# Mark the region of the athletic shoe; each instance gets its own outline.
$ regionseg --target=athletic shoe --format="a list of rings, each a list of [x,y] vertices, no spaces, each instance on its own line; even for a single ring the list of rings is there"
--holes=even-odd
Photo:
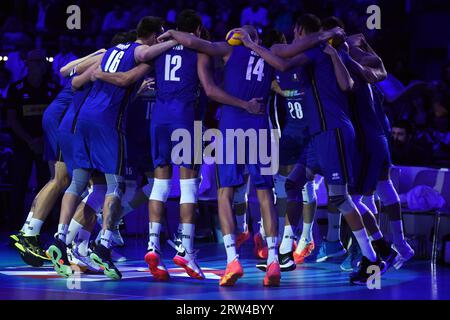
[[[300,264],[304,263],[305,258],[311,255],[311,254],[315,247],[315,243],[312,239],[309,243],[305,240],[307,239],[301,238],[298,245],[294,251],[293,256],[294,260],[296,264]]]
[[[122,237],[118,226],[112,230],[111,242],[111,246],[114,247],[123,247],[124,245],[124,241]],[[96,238],[95,242],[96,244],[100,244],[101,238],[102,230],[100,230]]]
[[[177,253],[173,259],[173,262],[177,265],[183,268],[190,277],[196,279],[201,280],[206,279],[201,269],[196,260],[196,255],[197,251],[191,253],[187,252],[185,248],[181,246],[177,252]]]
[[[79,252],[78,247],[76,245],[71,248],[68,248],[68,250],[67,254],[71,265],[80,270],[81,272],[86,273],[93,272],[95,273],[101,271],[101,270],[91,259],[88,252],[88,255],[84,256]]]
[[[324,238],[319,249],[319,252],[316,258],[316,262],[323,262],[330,258],[339,257],[345,255],[347,251],[345,249],[343,246],[342,242],[340,240],[336,241],[328,241]]]
[[[263,281],[263,285],[272,287],[279,286],[281,277],[280,267],[279,262],[275,260],[269,265],[265,276]]]
[[[413,249],[411,247],[407,242],[408,241],[404,240],[399,244],[395,244],[393,245],[394,249],[398,252],[398,259],[394,262],[394,266],[396,269],[400,269],[406,261],[410,260],[414,255],[415,253]]]
[[[242,245],[242,244],[250,238],[250,233],[247,229],[247,231],[239,233],[236,238],[236,249],[238,250]]]
[[[367,280],[368,282],[369,277],[373,277],[377,275],[380,277],[384,270],[386,270],[386,264],[378,256],[376,261],[372,262],[363,256],[359,265],[359,269],[357,271],[350,274],[350,283],[358,285],[367,285]],[[375,273],[368,268],[373,266],[379,269]]]
[[[154,278],[160,281],[165,281],[169,280],[170,276],[165,266],[162,262],[161,260],[161,256],[160,252],[156,249],[153,248],[148,250],[144,258],[149,267],[149,269],[152,274]]]
[[[73,276],[74,272],[71,266],[67,254],[67,246],[63,240],[62,242],[59,238],[55,238],[54,243],[49,247],[47,251],[55,270],[59,276],[68,277]]]
[[[296,265],[294,261],[293,255],[293,251],[283,254],[279,253],[278,256],[279,260],[279,264],[281,272],[287,272],[292,271],[296,269]],[[267,271],[267,263],[265,262],[263,263],[257,264],[256,267],[257,268],[262,271],[265,272]]]
[[[45,251],[41,246],[39,239],[39,236],[25,236],[22,234],[17,234],[18,241],[14,244],[14,248],[17,249],[21,257],[25,263],[34,267],[41,267],[45,262],[50,260]]]
[[[221,278],[219,284],[221,286],[233,286],[239,278],[241,278],[244,274],[242,267],[237,257],[230,263],[228,263],[224,274]]]
[[[17,233],[9,235],[10,241],[10,245],[11,247],[15,247],[15,243],[19,242],[19,237],[24,234],[22,231],[19,231],[19,233]]]
[[[350,272],[356,270],[358,266],[358,265],[362,258],[362,254],[359,245],[356,243],[352,243],[348,250],[348,254],[346,258],[342,263],[340,266],[341,270]]]
[[[398,260],[398,253],[392,248],[391,244],[387,243],[383,238],[381,239],[372,241],[372,245],[375,251],[382,261],[383,260],[386,264],[386,270],[390,268],[394,263],[394,262]]]
[[[104,275],[112,279],[122,279],[122,274],[114,264],[111,257],[111,250],[107,248],[101,244],[96,246],[92,252],[91,251],[90,257],[94,263],[100,267],[103,271]]]
[[[254,254],[257,258],[265,260],[267,260],[268,256],[268,250],[267,246],[264,246],[264,241],[262,236],[260,233],[256,233],[253,238],[254,242]]]

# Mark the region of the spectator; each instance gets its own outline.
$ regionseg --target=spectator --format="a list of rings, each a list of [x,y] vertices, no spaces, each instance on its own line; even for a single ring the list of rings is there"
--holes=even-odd
[[[70,37],[65,35],[61,35],[59,39],[59,48],[60,52],[55,56],[52,67],[54,75],[58,78],[59,84],[62,87],[64,87],[68,81],[68,78],[62,77],[59,71],[61,67],[74,60],[78,57],[74,55],[71,50],[72,46]]]
[[[210,15],[208,14],[207,9],[207,5],[204,1],[200,1],[197,5],[197,10],[200,16],[201,16],[203,27],[209,30],[211,29],[212,25],[212,19]]]
[[[4,131],[4,129],[6,126],[5,121],[6,117],[5,102],[7,95],[8,90],[10,86],[11,80],[11,75],[10,71],[3,66],[0,69],[0,133]]]
[[[115,4],[112,11],[108,12],[105,17],[103,23],[102,27],[102,31],[112,33],[123,30],[128,30],[129,28],[130,16],[129,12],[124,10],[119,4]]]
[[[260,30],[268,25],[268,10],[260,5],[258,0],[250,0],[250,6],[244,8],[241,14],[241,25],[248,25],[246,24],[252,25],[256,27]]]
[[[58,88],[57,84],[47,80],[48,78],[48,68],[44,53],[40,50],[34,50],[27,54],[26,62],[28,71],[25,78],[11,85],[9,89],[6,101],[7,115],[7,122],[12,134],[14,145],[14,154],[12,164],[12,173],[14,178],[14,182],[11,199],[10,222],[17,226],[22,220],[28,183],[31,175],[33,165],[35,165],[39,190],[49,179],[49,169],[47,163],[43,159],[42,155],[43,151],[43,140],[42,117],[46,107],[55,98]]]
[[[26,76],[27,71],[25,62],[25,58],[28,51],[32,48],[33,44],[31,37],[24,34],[20,37],[20,41],[18,41],[17,50],[9,53],[7,63],[6,61],[5,67],[11,72],[12,76],[11,82],[16,82],[22,79]]]
[[[178,13],[182,11],[184,7],[183,4],[183,0],[177,0],[175,4],[175,8],[170,9],[167,13],[166,17],[166,21],[169,23],[175,24],[176,22],[176,17]]]
[[[414,139],[414,135],[412,127],[408,121],[401,120],[396,122],[392,125],[391,136],[391,152],[392,160],[395,165],[423,166],[428,165],[431,161],[431,150],[425,146],[421,145]]]

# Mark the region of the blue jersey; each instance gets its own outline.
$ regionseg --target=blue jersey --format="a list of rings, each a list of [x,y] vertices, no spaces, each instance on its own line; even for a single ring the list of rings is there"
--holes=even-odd
[[[124,132],[125,130],[125,123],[124,119],[126,115],[126,111],[127,107],[134,97],[138,89],[138,85],[136,84],[126,87],[120,87],[97,79],[94,83],[92,88],[82,107],[79,115],[79,119],[91,121],[95,120],[97,124],[113,127]],[[120,44],[107,50],[101,62],[101,68],[103,72],[113,73],[118,72],[126,72],[134,68],[137,64],[134,57],[134,52],[139,43],[134,42],[132,43]]]
[[[80,88],[74,92],[72,102],[68,108],[59,126],[58,130],[63,131],[69,133],[74,133],[75,127],[80,111],[81,107],[85,101],[89,93],[92,88],[93,84],[92,82],[88,82],[81,88]],[[67,83],[71,86],[72,80]]]
[[[354,80],[354,87],[352,92],[349,97],[349,103],[351,111],[352,119],[356,134],[357,139],[370,136],[379,136],[384,134],[383,130],[375,110],[374,102],[374,98],[371,86],[357,75],[351,75]]]
[[[71,85],[71,81],[69,81],[52,102],[46,109],[43,115],[43,125],[45,128],[47,124],[53,126],[54,123],[59,124],[67,109],[71,102],[73,97],[73,93]]]
[[[386,114],[383,109],[383,104],[384,96],[381,90],[375,85],[371,85],[372,90],[374,97],[374,108],[379,121],[383,129],[384,133],[386,137],[390,137],[391,132],[391,128],[389,120]]]
[[[338,128],[352,127],[349,110],[347,94],[339,88],[331,59],[328,55],[324,53],[322,47],[317,47],[304,52],[310,61],[303,67],[301,72],[303,81],[301,81],[305,92],[305,112],[308,122],[310,134],[314,134]]]
[[[301,90],[300,81],[300,72],[301,68],[296,68],[286,72],[276,72],[276,80],[280,88],[283,92],[284,98],[284,105],[286,117],[285,118],[285,126],[290,127],[303,129],[303,128],[307,127],[307,122],[304,116],[303,107],[304,109],[304,91]]]
[[[224,89],[228,94],[246,101],[256,98],[262,98],[265,106],[271,93],[271,84],[274,78],[274,69],[261,57],[256,53],[249,49],[243,46],[235,46],[232,53],[227,62],[224,68]],[[221,121],[228,119],[232,122],[237,120],[254,119],[256,117],[268,117],[265,115],[254,115],[241,108],[227,105],[223,105],[221,111]]]

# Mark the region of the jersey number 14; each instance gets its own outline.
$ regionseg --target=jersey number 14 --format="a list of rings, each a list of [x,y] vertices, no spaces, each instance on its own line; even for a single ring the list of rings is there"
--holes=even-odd
[[[250,57],[247,68],[246,76],[246,80],[250,80],[252,79],[252,75],[256,75],[257,77],[257,81],[261,82],[264,75],[263,71],[264,69],[264,60],[261,58],[259,58],[254,67],[255,58],[254,56],[250,56]]]

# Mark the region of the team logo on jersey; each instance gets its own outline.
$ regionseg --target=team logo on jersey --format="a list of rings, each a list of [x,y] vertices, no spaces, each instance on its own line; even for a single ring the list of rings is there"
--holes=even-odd
[[[336,172],[334,173],[332,173],[332,180],[340,180],[340,174]]]
[[[293,73],[292,77],[292,81],[295,82],[299,82],[300,80],[300,78],[298,74],[297,73]]]

